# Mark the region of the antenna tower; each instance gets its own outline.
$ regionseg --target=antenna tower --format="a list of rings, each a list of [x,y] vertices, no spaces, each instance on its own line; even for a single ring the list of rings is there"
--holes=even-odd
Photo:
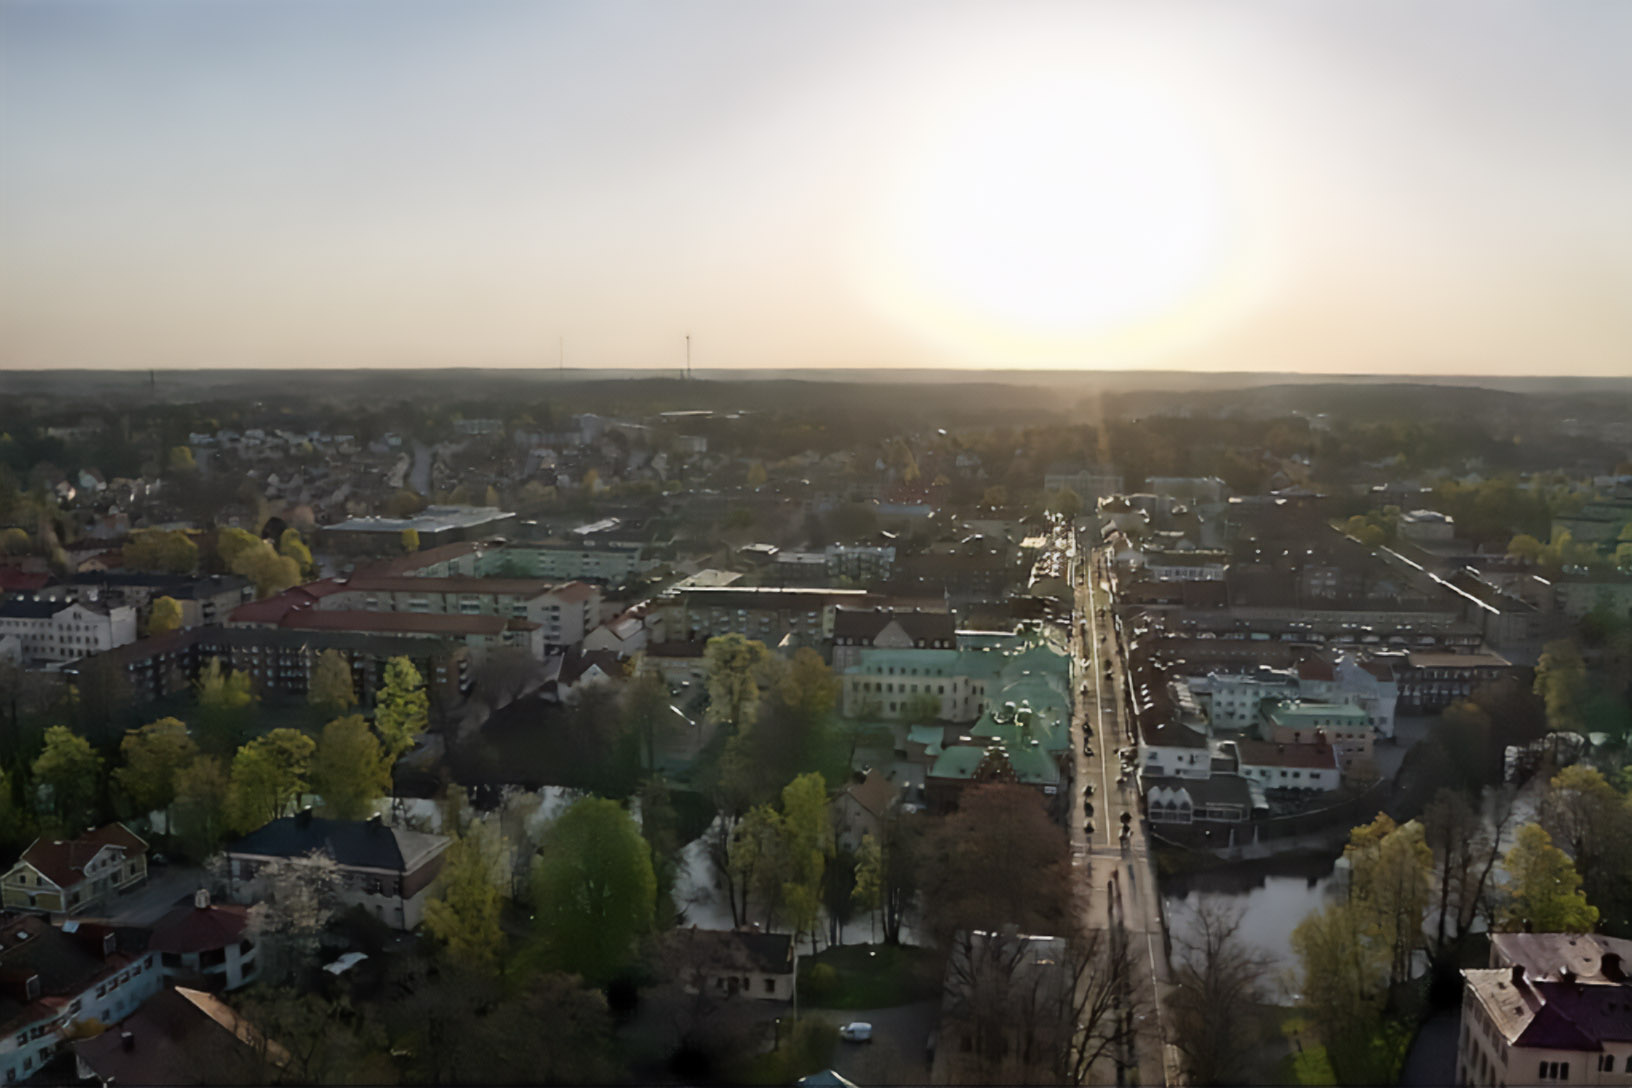
[[[691,338],[689,332],[686,336],[686,364],[684,377],[688,381],[692,379],[691,350]]]

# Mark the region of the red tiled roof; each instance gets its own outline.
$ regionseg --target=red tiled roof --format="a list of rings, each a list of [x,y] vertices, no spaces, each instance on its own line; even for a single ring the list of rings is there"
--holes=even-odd
[[[455,559],[482,550],[489,545],[481,542],[467,541],[442,545],[422,551],[369,564],[357,572],[380,576],[398,575]]]
[[[436,635],[498,635],[507,629],[508,621],[506,617],[494,615],[468,615],[354,611],[327,611],[312,609],[300,609],[285,615],[278,626],[299,630],[355,631]]]
[[[1335,680],[1335,672],[1332,663],[1320,657],[1311,657],[1298,664],[1297,669],[1299,678],[1303,680],[1329,682]]]
[[[241,940],[247,926],[248,907],[231,904],[213,904],[203,907],[188,903],[170,912],[155,925],[149,940],[149,947],[163,953],[185,954],[224,948]]]
[[[580,603],[590,600],[597,592],[596,588],[586,583],[574,581],[561,584],[555,590],[555,595],[570,603]]]
[[[25,592],[34,592],[44,587],[52,579],[49,571],[25,571],[12,567],[0,567],[0,591]]]
[[[84,866],[106,846],[123,847],[127,857],[140,856],[147,851],[147,843],[120,823],[112,823],[84,834],[71,841],[37,839],[23,853],[19,861],[28,863],[60,888],[70,887],[85,879]]]
[[[292,611],[312,608],[318,600],[344,588],[331,578],[295,587],[267,599],[243,604],[232,610],[228,617],[228,624],[277,624]]]

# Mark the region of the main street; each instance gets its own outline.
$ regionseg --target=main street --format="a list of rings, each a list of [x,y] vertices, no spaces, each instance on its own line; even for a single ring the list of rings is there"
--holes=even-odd
[[[1160,1000],[1168,984],[1168,968],[1155,870],[1139,810],[1135,776],[1123,771],[1118,751],[1135,743],[1128,731],[1131,718],[1123,713],[1121,675],[1110,618],[1110,595],[1099,552],[1078,550],[1072,571],[1076,602],[1071,642],[1076,670],[1077,711],[1073,716],[1073,740],[1076,762],[1071,834],[1076,870],[1084,885],[1079,889],[1090,927],[1129,942],[1135,967],[1134,998],[1140,1017],[1134,1055],[1089,1071],[1092,1083],[1172,1084],[1178,1081],[1177,1064],[1169,1048]],[[1128,837],[1123,840],[1123,813],[1128,813]]]

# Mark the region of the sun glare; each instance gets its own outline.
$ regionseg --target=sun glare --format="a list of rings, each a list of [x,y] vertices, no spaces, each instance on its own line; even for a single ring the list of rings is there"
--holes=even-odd
[[[1200,130],[1167,97],[1123,78],[1074,74],[1031,77],[945,110],[910,149],[866,249],[870,292],[887,313],[971,360],[1037,365],[1092,362],[1095,353],[1145,354],[1187,337],[1221,309],[1240,251],[1240,224],[1220,165]]]

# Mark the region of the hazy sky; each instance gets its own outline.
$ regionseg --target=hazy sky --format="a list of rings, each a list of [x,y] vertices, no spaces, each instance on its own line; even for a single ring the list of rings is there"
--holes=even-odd
[[[956,365],[1585,374],[1632,374],[1632,2],[1540,2],[934,3],[303,0],[0,0],[0,366],[556,365],[561,340],[570,367],[682,366],[687,331],[697,367]]]

